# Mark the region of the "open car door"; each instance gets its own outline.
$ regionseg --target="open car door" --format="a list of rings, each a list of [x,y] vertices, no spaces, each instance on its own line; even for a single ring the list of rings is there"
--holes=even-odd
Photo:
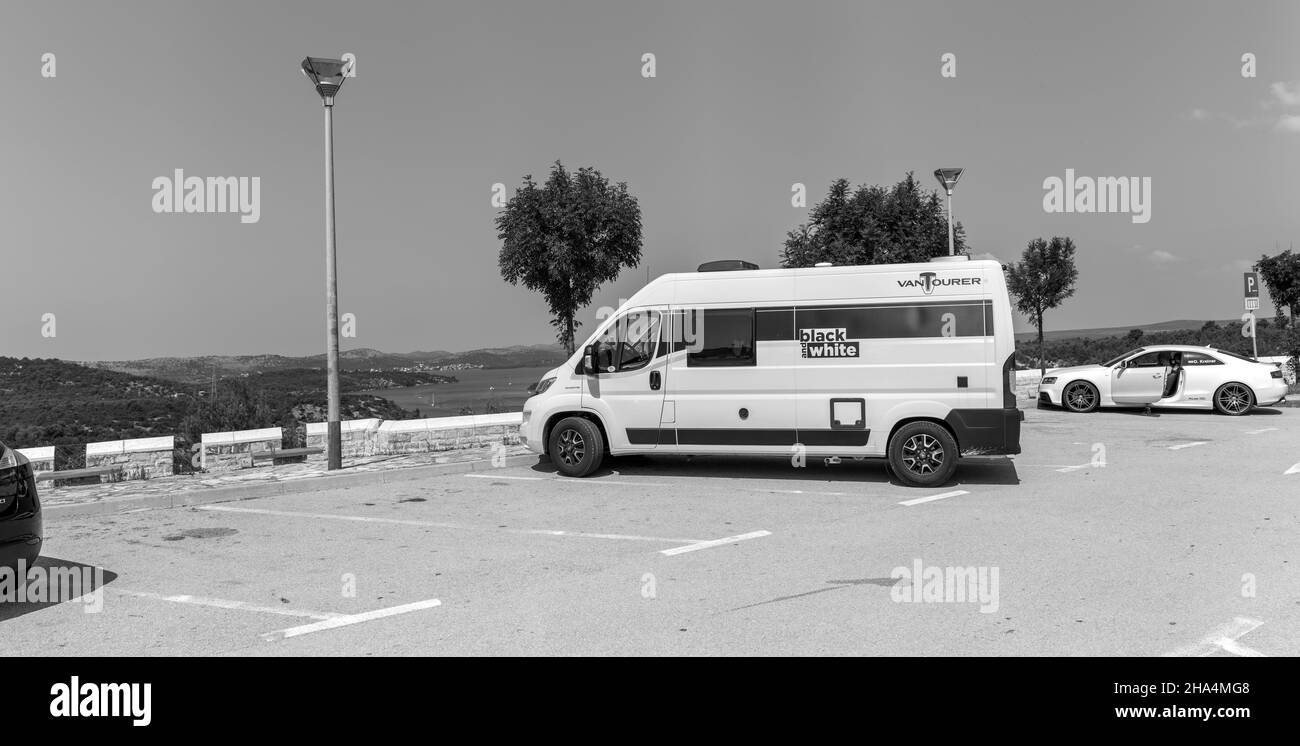
[[[1147,405],[1155,403],[1164,397],[1164,388],[1170,369],[1163,352],[1149,352],[1118,364],[1111,370],[1111,399],[1115,404],[1136,405]]]

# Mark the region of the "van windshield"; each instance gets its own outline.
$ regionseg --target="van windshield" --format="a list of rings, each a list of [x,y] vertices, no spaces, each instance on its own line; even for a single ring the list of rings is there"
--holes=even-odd
[[[1101,364],[1104,367],[1110,367],[1127,358],[1142,352],[1146,348],[1137,348],[1126,352]]]

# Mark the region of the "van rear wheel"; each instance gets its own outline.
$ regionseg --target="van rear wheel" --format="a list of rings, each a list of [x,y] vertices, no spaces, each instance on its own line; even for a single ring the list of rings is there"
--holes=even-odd
[[[958,454],[956,441],[946,428],[933,422],[919,421],[905,424],[891,438],[888,448],[888,460],[896,476],[908,486],[929,487],[938,486],[948,481],[955,470]]]
[[[598,468],[603,460],[604,444],[602,435],[598,427],[590,420],[580,417],[569,417],[558,423],[551,432],[548,449],[552,462],[563,475],[574,477],[584,477]]]

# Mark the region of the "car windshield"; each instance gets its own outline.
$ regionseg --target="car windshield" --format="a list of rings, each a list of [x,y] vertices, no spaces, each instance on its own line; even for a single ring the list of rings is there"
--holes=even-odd
[[[1135,348],[1101,364],[1102,366],[1107,367],[1112,366],[1129,357],[1137,354],[1143,352],[1145,348]]]

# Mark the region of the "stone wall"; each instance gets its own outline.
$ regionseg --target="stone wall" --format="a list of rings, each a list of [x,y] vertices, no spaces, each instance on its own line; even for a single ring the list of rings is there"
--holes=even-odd
[[[342,457],[346,459],[365,457],[376,455],[377,433],[383,421],[377,418],[345,421],[340,422]],[[327,448],[328,438],[328,424],[323,423],[307,423],[306,428],[306,447],[314,447]],[[327,457],[325,452],[308,456],[309,461],[325,461]]]
[[[383,454],[403,454],[489,446],[497,444],[515,445],[519,443],[519,429],[522,422],[522,413],[513,413],[434,418],[414,420],[385,421],[378,427],[376,451]]]
[[[1038,386],[1041,381],[1042,375],[1038,369],[1030,370],[1016,371],[1016,396],[1018,400],[1023,399],[1037,399],[1037,394]]]
[[[48,446],[46,447],[41,447],[22,449],[15,449],[28,459],[32,467],[34,472],[54,471],[55,446]]]
[[[174,458],[175,436],[90,443],[86,444],[86,468],[116,466],[123,469],[120,479],[147,479],[174,475]]]
[[[201,463],[204,470],[209,472],[226,471],[253,466],[252,453],[281,448],[283,436],[282,427],[220,433],[204,433],[201,438]]]

